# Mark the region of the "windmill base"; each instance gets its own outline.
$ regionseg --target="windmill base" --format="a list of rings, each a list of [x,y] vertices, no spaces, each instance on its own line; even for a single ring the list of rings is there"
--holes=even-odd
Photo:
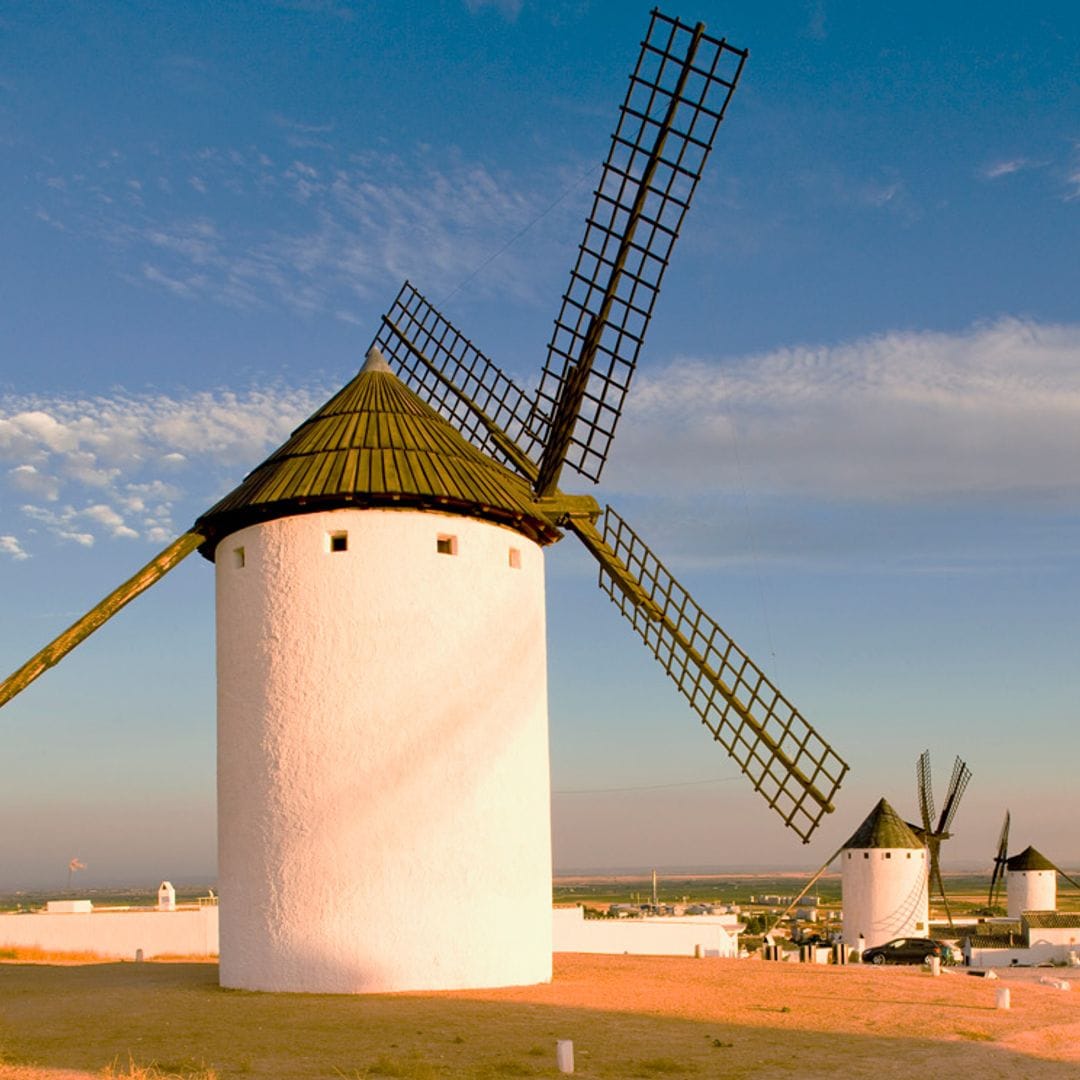
[[[534,984],[551,978],[551,864],[543,566],[541,548],[516,532],[476,519],[416,511],[338,510],[279,519],[243,529],[223,539],[216,550],[218,592],[220,973],[222,986],[257,990],[356,993]]]

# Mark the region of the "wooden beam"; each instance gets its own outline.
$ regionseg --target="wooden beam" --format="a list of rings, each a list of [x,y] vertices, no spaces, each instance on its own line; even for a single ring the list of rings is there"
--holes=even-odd
[[[156,556],[133,576],[112,592],[0,684],[0,708],[8,702],[48,669],[53,666],[127,604],[160,579],[202,544],[205,538],[197,533],[189,532],[182,535]]]

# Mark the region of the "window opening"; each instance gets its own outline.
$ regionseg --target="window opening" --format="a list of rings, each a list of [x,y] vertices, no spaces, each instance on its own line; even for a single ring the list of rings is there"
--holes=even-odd
[[[441,554],[450,555],[457,555],[457,540],[456,536],[444,534],[437,535],[437,552]]]

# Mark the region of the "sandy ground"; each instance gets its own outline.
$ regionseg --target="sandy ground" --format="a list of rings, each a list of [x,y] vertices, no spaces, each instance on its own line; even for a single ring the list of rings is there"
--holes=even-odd
[[[984,1043],[1045,1061],[1076,1062],[1080,1078],[1080,972],[1069,969],[1021,969],[1004,972],[995,981],[967,975],[963,969],[946,970],[936,978],[918,967],[825,966],[728,960],[619,956],[558,955],[551,985],[453,994],[475,1000],[515,1001],[632,1012],[717,1022],[742,1028],[768,1028],[780,1033],[808,1032],[902,1040]],[[910,1062],[882,1059],[880,1077],[910,1076]],[[1010,1009],[996,1008],[997,989],[1007,987],[1010,992]],[[1038,982],[1045,977],[1069,982],[1069,993]]]
[[[927,1073],[923,1066],[913,1073],[914,1061],[939,1059],[951,1076],[964,1061],[974,1074],[1027,1077],[1080,1076],[1080,971],[1035,969],[1009,970],[996,980],[972,977],[955,968],[935,977],[919,968],[841,967],[708,959],[578,955],[557,955],[553,983],[530,987],[423,995],[427,997],[506,1002],[704,1021],[714,1024],[718,1046],[738,1046],[727,1060],[737,1070],[716,1075],[754,1075],[740,1048],[749,1041],[796,1049],[829,1039],[859,1064],[858,1074],[889,1080]],[[89,1074],[0,1065],[0,1080],[85,1080]],[[1069,993],[1040,983],[1039,978],[1068,979]],[[997,990],[1009,988],[1011,1009],[996,1008]]]

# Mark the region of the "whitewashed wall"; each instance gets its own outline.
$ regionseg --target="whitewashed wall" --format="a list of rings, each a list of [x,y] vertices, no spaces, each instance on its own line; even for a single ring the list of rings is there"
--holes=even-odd
[[[698,945],[704,953],[727,957],[738,956],[738,922],[709,916],[664,918],[584,919],[583,908],[558,908],[553,911],[553,951],[604,954],[661,955],[693,956]]]
[[[540,547],[512,530],[470,518],[417,511],[338,510],[302,515],[249,527],[222,540],[216,550],[218,653],[218,786],[222,985],[247,989],[352,992],[465,988],[545,982],[551,975],[551,863],[543,556]],[[347,533],[347,551],[332,552],[331,536]],[[439,554],[437,538],[452,538],[456,555]]]
[[[928,936],[929,912],[927,881],[927,854],[924,848],[912,849],[845,849],[841,854],[842,892],[842,940],[853,948],[858,948],[860,936],[865,939],[865,947],[870,948],[901,936]]]
[[[126,911],[99,911],[91,913],[60,913],[0,914],[0,948],[35,948],[50,952],[91,952],[102,957],[133,960],[139,948],[147,959],[162,955],[195,956],[215,955],[218,951],[218,907],[208,906],[199,909]]]
[[[1020,918],[1024,911],[1056,911],[1056,870],[1042,870],[1007,871],[1006,876],[1007,904],[1007,915],[1012,918]]]

